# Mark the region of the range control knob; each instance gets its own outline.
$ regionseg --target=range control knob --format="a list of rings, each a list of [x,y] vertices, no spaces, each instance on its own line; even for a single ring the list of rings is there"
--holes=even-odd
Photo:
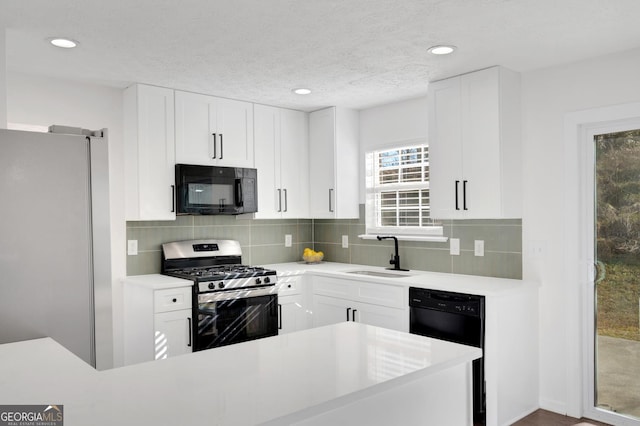
[[[213,283],[209,283],[208,286],[209,289],[213,289],[215,288],[215,284]]]
[[[271,282],[270,278],[268,276],[264,278],[264,283],[267,284]]]
[[[218,284],[218,288],[223,289],[225,286],[224,282],[219,282]]]
[[[258,285],[262,284],[262,280],[260,278],[256,278],[255,280],[255,284]]]

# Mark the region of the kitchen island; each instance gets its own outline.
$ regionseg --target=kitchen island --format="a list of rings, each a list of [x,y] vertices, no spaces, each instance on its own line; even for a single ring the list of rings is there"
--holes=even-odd
[[[0,401],[4,404],[64,404],[65,425],[247,425],[265,424],[274,425],[371,424],[388,425],[400,422],[405,425],[443,424],[456,425],[471,425],[471,361],[482,356],[481,349],[357,323],[337,324],[106,371],[96,372],[50,338],[0,345]]]

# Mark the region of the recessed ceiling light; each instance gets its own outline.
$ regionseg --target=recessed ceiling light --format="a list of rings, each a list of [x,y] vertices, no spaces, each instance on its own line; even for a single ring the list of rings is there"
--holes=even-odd
[[[49,40],[51,44],[57,47],[68,49],[75,48],[78,44],[78,42],[70,39],[62,38],[53,38]]]
[[[296,89],[292,89],[292,92],[299,95],[307,95],[311,93],[311,90],[307,88],[294,88]]]
[[[450,54],[455,51],[456,47],[451,45],[438,45],[430,48],[428,50],[431,54],[438,55],[445,55]]]

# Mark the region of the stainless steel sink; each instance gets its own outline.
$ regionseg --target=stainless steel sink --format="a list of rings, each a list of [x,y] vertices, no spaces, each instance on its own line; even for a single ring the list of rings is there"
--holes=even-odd
[[[362,275],[366,275],[387,278],[400,278],[412,276],[408,274],[395,273],[391,272],[385,272],[365,270],[357,270],[355,271],[347,271],[346,273]]]

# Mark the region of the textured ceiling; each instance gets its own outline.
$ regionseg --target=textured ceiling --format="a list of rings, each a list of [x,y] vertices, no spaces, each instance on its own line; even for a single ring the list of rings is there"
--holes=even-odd
[[[640,46],[640,0],[233,0],[0,0],[0,26],[6,28],[8,70],[80,80],[119,87],[138,82],[305,110],[312,110],[331,105],[362,108],[426,94],[428,81],[499,64],[520,72],[574,61]],[[52,36],[66,36],[80,41],[79,49],[69,50],[54,49],[45,41]],[[432,57],[425,52],[429,46],[449,42],[459,49],[449,57]],[[290,90],[301,86],[312,88],[314,94],[304,97],[293,95]]]

